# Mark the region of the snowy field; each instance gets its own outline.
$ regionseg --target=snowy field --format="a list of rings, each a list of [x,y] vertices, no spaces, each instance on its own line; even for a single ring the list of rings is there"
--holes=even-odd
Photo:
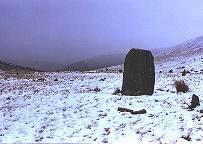
[[[128,143],[178,143],[182,144],[189,143],[203,143],[203,113],[199,113],[203,106],[203,71],[203,55],[186,58],[185,57],[156,63],[156,78],[155,93],[151,96],[136,96],[138,97],[115,95],[113,93],[117,88],[121,89],[122,83],[122,73],[67,73],[63,72],[59,73],[39,73],[21,74],[17,76],[13,74],[0,73],[0,143],[33,143],[37,142],[44,143]],[[177,94],[174,85],[174,80],[184,80],[188,85],[191,90],[187,93],[181,93]],[[117,111],[118,107],[123,107],[135,110],[146,109],[147,113],[139,115],[132,115],[129,113],[122,113]],[[190,103],[193,93],[200,97],[200,106],[191,111],[187,108]],[[188,69],[191,73],[183,77],[180,72]],[[172,69],[173,73],[167,72]]]

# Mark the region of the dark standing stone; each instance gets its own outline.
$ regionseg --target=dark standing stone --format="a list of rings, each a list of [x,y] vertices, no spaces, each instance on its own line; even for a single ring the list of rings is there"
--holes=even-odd
[[[192,99],[191,103],[190,108],[197,108],[195,107],[200,106],[199,99],[200,98],[196,95],[194,94],[192,95]]]
[[[124,95],[130,95],[134,96],[143,95],[151,95],[154,93],[155,75],[154,59],[153,56],[150,51],[146,50],[136,49],[131,49],[127,55],[125,59],[124,68],[123,78],[122,93]]]

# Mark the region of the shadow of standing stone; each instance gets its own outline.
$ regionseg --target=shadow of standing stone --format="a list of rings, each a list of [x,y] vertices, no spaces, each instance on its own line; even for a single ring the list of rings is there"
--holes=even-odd
[[[146,95],[152,95],[154,92],[155,77],[155,73],[154,58],[151,52],[147,50],[137,49],[131,49],[128,53],[125,59],[124,66],[123,80],[122,91],[122,95],[129,95],[133,96]]]

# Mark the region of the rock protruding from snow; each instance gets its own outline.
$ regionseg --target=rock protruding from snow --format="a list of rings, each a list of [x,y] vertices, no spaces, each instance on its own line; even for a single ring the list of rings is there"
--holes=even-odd
[[[47,80],[44,78],[38,78],[37,81],[39,82],[43,82]]]
[[[118,111],[123,112],[128,112],[134,115],[139,114],[145,114],[146,112],[146,110],[144,109],[136,111],[126,108],[119,107],[118,110]]]
[[[192,96],[192,100],[191,103],[190,108],[197,108],[195,107],[200,106],[199,97],[197,95],[193,94]]]
[[[186,76],[187,73],[191,73],[189,71],[184,69],[182,73],[182,76]]]
[[[123,79],[122,94],[125,95],[139,96],[140,95],[151,95],[154,93],[155,75],[154,58],[151,52],[147,50],[137,49],[131,49],[127,55],[125,60],[124,67]]]
[[[118,111],[123,112],[131,112],[129,113],[133,112],[133,110],[125,108],[119,107],[118,106]]]

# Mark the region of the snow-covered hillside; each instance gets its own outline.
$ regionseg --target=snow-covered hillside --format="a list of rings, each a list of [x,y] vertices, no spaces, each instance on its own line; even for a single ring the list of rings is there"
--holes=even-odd
[[[183,56],[187,56],[199,54],[203,55],[203,35],[202,37],[198,37],[194,39],[189,40],[185,42],[175,46],[163,49],[162,51],[156,54],[155,53],[156,60],[159,60],[167,58]]]
[[[203,114],[199,112],[203,107],[203,56],[199,55],[192,55],[189,57],[181,57],[170,59],[156,63],[156,78],[155,93],[151,96],[136,96],[138,97],[113,95],[114,91],[122,86],[122,73],[68,73],[63,72],[59,73],[28,73],[30,74],[20,73],[19,75],[2,73],[0,75],[0,143],[14,143],[18,142],[31,143],[35,142],[86,143],[180,143],[203,143]],[[174,80],[185,80],[191,90],[187,93],[181,93],[177,94],[174,85]],[[118,107],[123,107],[135,110],[146,109],[147,113],[140,115],[132,115],[129,113],[122,113],[117,111]],[[191,111],[187,108],[190,103],[193,93],[200,97],[200,106]],[[184,69],[188,70],[192,72],[183,77],[180,72]],[[167,72],[172,69],[173,73]]]

